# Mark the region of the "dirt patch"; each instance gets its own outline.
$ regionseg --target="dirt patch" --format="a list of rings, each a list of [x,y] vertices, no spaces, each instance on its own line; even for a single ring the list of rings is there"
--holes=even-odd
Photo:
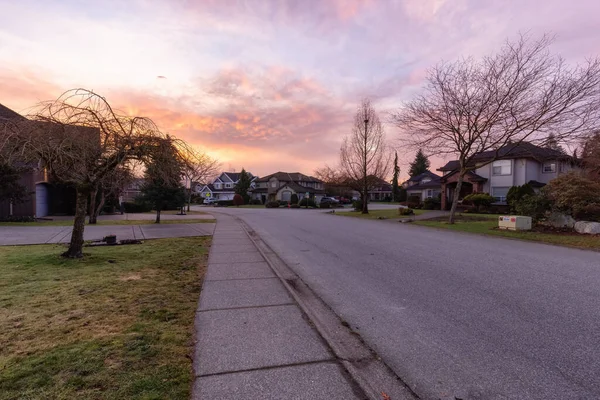
[[[143,277],[139,274],[128,274],[130,275],[123,276],[118,279],[121,281],[130,281],[141,280],[142,278]]]

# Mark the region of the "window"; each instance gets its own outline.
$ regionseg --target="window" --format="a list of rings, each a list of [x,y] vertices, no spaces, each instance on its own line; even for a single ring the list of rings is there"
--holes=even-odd
[[[216,183],[215,186],[216,189],[221,189],[221,184],[220,183]]]
[[[556,171],[556,166],[557,168],[556,162],[545,162],[542,167],[542,172],[545,173],[555,173]]]
[[[494,161],[492,165],[492,174],[495,175],[511,175],[512,171],[512,164],[511,160],[497,160],[499,161]]]
[[[277,186],[277,182],[276,181],[272,181],[271,183],[271,187],[274,188],[278,187]]]
[[[230,183],[226,183],[225,186],[227,188],[231,188],[232,186],[232,184]]]
[[[506,197],[509,190],[509,187],[493,187],[492,190],[492,197],[494,197],[496,201],[501,202],[506,202]]]

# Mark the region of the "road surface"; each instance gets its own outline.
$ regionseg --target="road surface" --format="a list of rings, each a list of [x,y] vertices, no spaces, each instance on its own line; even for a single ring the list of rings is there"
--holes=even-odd
[[[247,222],[313,290],[373,348],[404,382],[423,399],[600,399],[600,253],[504,239],[470,235],[386,221],[362,220],[310,210],[284,209],[220,209],[215,211],[235,214]]]

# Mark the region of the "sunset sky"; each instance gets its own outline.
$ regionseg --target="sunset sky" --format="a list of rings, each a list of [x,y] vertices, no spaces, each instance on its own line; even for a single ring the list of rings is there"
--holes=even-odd
[[[383,116],[420,90],[427,68],[440,61],[489,53],[520,31],[540,35],[546,31],[558,36],[552,49],[573,63],[600,53],[600,0],[278,0],[103,0],[0,0],[0,103],[22,113],[41,100],[53,99],[69,88],[81,87],[94,90],[124,112],[153,118],[163,130],[181,137],[221,159],[225,170],[245,168],[258,176],[282,170],[310,173],[325,163],[335,164],[342,137],[350,131],[353,114],[361,98],[368,95]],[[413,153],[405,153],[395,127],[385,126],[391,144],[398,146],[404,175]],[[443,160],[435,159],[433,167],[438,167]]]

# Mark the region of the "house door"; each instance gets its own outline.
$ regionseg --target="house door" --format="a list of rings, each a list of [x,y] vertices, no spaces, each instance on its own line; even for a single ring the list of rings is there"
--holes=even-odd
[[[48,187],[44,184],[36,184],[36,217],[41,218],[39,217],[44,217],[48,215]]]

